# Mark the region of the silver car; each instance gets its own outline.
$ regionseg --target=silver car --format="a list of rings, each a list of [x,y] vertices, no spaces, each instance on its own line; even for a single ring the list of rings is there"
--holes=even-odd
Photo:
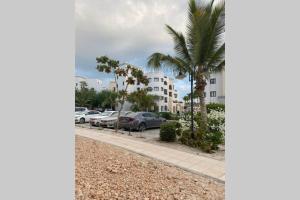
[[[118,116],[118,112],[117,112],[113,114],[109,117],[105,117],[107,118],[100,119],[100,126],[105,127],[111,128],[115,128]],[[124,111],[120,113],[120,117],[126,116],[131,113],[133,112],[130,111]]]

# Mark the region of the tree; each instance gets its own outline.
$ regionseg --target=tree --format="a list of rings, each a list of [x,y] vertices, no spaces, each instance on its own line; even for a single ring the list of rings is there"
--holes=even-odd
[[[147,90],[145,89],[143,90],[141,90],[133,92],[130,94],[128,96],[127,100],[131,103],[132,103],[131,109],[134,111],[147,111],[152,110],[152,108],[156,109],[154,108],[158,105],[155,102],[157,98],[157,96],[147,94]]]
[[[127,90],[129,85],[133,85],[136,81],[142,84],[147,85],[148,85],[149,82],[146,76],[144,76],[143,71],[132,66],[128,64],[124,67],[119,66],[119,61],[113,60],[105,56],[101,56],[103,57],[97,57],[96,60],[98,64],[97,66],[97,70],[101,72],[109,73],[113,73],[115,78],[116,84],[117,84],[117,76],[118,77],[124,77],[125,79],[126,84],[125,85],[125,89],[119,90],[117,85],[118,100],[118,103],[120,103],[120,107],[118,111],[118,118],[117,122],[116,131],[118,131],[120,114],[123,108],[123,107],[128,95]]]
[[[87,83],[83,81],[81,82],[80,83],[80,89],[75,88],[75,105],[77,106],[88,107],[90,106],[91,98],[90,92],[88,88],[87,87]]]
[[[197,4],[195,0],[190,0],[189,5],[188,16],[187,33],[185,37],[182,33],[175,31],[171,26],[166,25],[167,30],[173,38],[176,56],[172,56],[161,53],[153,53],[148,59],[148,66],[157,69],[161,68],[163,64],[175,70],[180,74],[190,73],[192,84],[194,77],[196,82],[195,87],[195,92],[199,95],[201,114],[201,121],[203,122],[204,130],[206,130],[207,122],[207,112],[204,93],[206,85],[206,81],[211,73],[221,70],[225,65],[224,52],[225,54],[225,42],[223,41],[225,30],[225,23],[224,19],[225,13],[225,5],[224,1],[218,3],[214,6],[214,2]],[[193,86],[191,92],[193,97]]]
[[[113,91],[105,90],[104,90],[100,92],[97,97],[99,102],[100,102],[101,107],[113,109],[111,110],[115,110],[115,107],[117,104],[118,93]]]

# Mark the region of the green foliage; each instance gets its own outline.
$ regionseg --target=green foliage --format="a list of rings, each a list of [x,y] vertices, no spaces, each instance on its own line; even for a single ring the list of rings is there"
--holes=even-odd
[[[92,107],[93,105],[93,100],[94,100],[96,95],[96,91],[92,88],[93,89],[89,89],[86,82],[82,81],[81,83],[80,81],[80,89],[75,88],[75,104],[76,106],[85,107]]]
[[[96,92],[92,87],[91,89],[87,88],[87,84],[83,81],[80,86],[80,89],[75,88],[75,104],[76,106],[92,108],[96,108],[100,107],[105,108],[109,108],[114,109],[116,104],[117,98],[117,93],[112,91],[105,90],[100,92]]]
[[[154,111],[157,106],[155,102],[156,98],[156,96],[147,94],[147,90],[140,90],[138,91],[132,92],[132,93],[128,95],[127,99],[131,104],[132,102],[131,110],[135,112],[142,111]]]
[[[172,120],[172,113],[170,112],[160,112],[159,115],[160,116],[166,119],[167,120]]]
[[[160,128],[160,139],[161,141],[172,142],[176,140],[176,135],[180,135],[182,130],[181,131],[181,127],[180,123],[176,122],[169,122],[162,124]]]
[[[225,104],[215,103],[210,103],[206,105],[207,111],[209,113],[211,113],[209,112],[213,110],[220,111],[225,111]]]
[[[97,106],[99,106],[105,108],[109,108],[114,110],[117,103],[118,93],[111,91],[107,90],[103,90],[97,94],[96,100],[97,102]]]
[[[205,125],[203,120],[201,117],[201,113],[199,112],[195,114],[196,129],[196,133],[195,138],[192,138],[191,132],[190,125],[186,125],[182,122],[190,122],[187,124],[191,124],[189,123],[191,122],[187,121],[180,120],[180,122],[185,128],[179,138],[179,141],[183,144],[197,148],[201,149],[205,152],[212,153],[213,151],[218,149],[218,145],[224,143],[224,126],[225,120],[224,113],[216,111],[212,111],[208,116],[208,120],[207,125]],[[190,116],[190,112],[186,115]]]

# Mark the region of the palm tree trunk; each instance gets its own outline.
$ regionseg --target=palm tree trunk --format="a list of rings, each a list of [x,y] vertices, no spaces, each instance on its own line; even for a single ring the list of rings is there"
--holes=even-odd
[[[205,125],[206,123],[207,125],[207,110],[205,100],[204,94],[204,90],[200,91],[200,98],[199,96],[200,102],[200,110],[202,119]]]
[[[201,76],[201,74],[197,74],[196,83],[196,91],[199,95],[200,103],[201,123],[201,125],[204,131],[208,130],[207,129],[207,111],[205,102],[205,98],[204,94],[205,88],[207,83],[206,82],[205,77]]]

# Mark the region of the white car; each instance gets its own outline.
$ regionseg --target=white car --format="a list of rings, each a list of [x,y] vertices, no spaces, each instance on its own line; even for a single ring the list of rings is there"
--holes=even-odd
[[[89,111],[86,107],[75,107],[75,114],[79,114],[86,113]]]
[[[80,113],[75,114],[75,123],[84,123],[89,122],[92,117],[100,116],[102,114],[98,111],[91,110],[85,113],[82,112]]]
[[[117,111],[106,111],[102,113],[100,114],[102,115],[95,116],[90,118],[90,124],[94,126],[100,126],[100,120],[104,118],[110,117],[111,116],[115,113],[117,113]]]

